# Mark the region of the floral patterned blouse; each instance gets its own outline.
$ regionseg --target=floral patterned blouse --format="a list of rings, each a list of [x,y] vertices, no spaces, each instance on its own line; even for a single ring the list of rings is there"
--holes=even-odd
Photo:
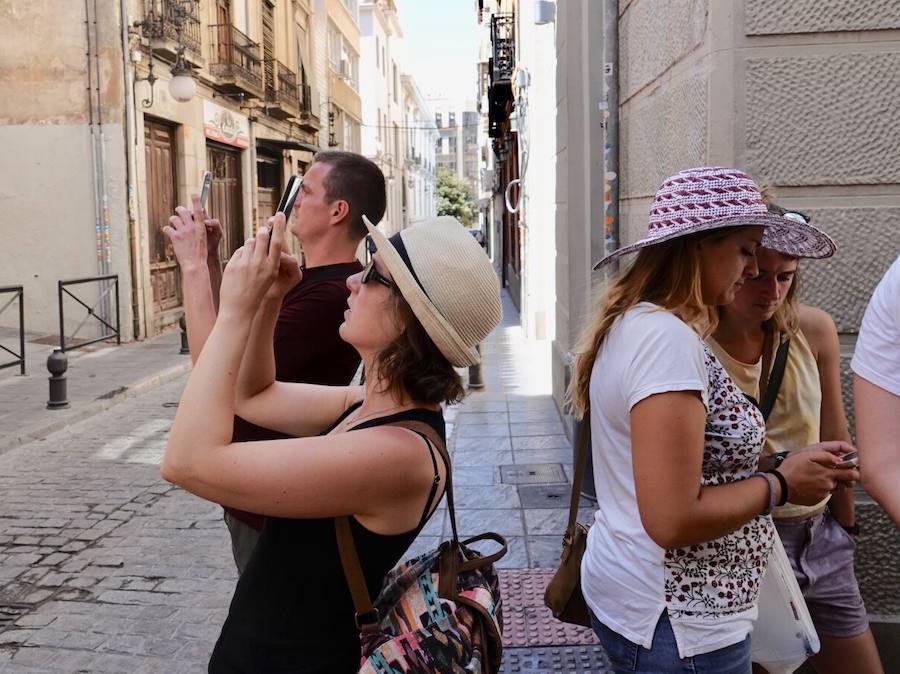
[[[752,631],[759,585],[775,535],[770,516],[758,516],[734,531],[711,541],[676,549],[664,549],[650,538],[643,526],[637,503],[631,447],[631,409],[650,395],[676,391],[696,392],[707,412],[700,485],[722,485],[749,478],[756,471],[765,433],[764,421],[697,334],[675,315],[645,301],[628,310],[609,330],[595,362],[590,383],[592,458],[598,503],[581,568],[582,587],[588,606],[604,625],[635,643],[650,649],[655,629],[663,611],[667,610],[681,657],[687,658],[741,642]]]

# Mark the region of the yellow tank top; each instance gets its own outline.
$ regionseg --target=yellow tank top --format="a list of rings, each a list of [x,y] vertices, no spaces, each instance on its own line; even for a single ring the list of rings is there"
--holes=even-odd
[[[809,344],[802,332],[798,331],[791,341],[783,379],[773,408],[766,425],[766,438],[763,453],[768,455],[778,452],[795,450],[820,442],[820,423],[822,396],[817,362]],[[746,394],[760,401],[759,380],[762,367],[762,359],[752,364],[744,363],[731,356],[710,336],[707,341],[711,349],[737,386]],[[828,500],[827,496],[822,502],[813,506],[805,506],[788,503],[784,506],[775,508],[772,515],[775,519],[805,517],[821,510]]]

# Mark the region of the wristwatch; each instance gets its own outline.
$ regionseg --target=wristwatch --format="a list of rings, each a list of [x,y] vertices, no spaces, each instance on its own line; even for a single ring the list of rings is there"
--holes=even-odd
[[[772,455],[773,462],[773,468],[779,468],[790,453],[787,451],[781,451],[783,452],[778,452]]]

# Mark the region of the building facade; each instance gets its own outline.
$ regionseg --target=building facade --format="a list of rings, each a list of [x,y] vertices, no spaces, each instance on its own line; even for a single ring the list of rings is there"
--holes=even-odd
[[[361,14],[363,83],[363,113],[364,125],[362,152],[380,166],[386,177],[387,185],[387,207],[384,220],[385,231],[396,232],[408,225],[406,196],[404,185],[405,157],[406,153],[401,82],[402,56],[402,29],[394,0],[363,0],[360,9]]]
[[[438,135],[433,115],[424,97],[412,77],[404,74],[402,78],[404,105],[403,130],[404,130],[406,152],[404,164],[405,168],[405,183],[408,224],[412,225],[418,221],[436,215],[436,162],[435,153]]]
[[[272,213],[289,174],[304,171],[318,150],[330,147],[360,150],[359,31],[354,0],[99,0],[93,3],[2,9],[5,26],[16,26],[0,50],[14,77],[7,81],[8,95],[0,103],[0,136],[6,144],[4,173],[8,207],[0,217],[3,231],[15,230],[17,213],[29,213],[31,236],[9,243],[0,274],[0,284],[24,284],[28,331],[58,333],[56,281],[109,273],[118,275],[123,339],[152,337],[182,316],[180,278],[172,250],[161,230],[177,204],[188,204],[206,169],[214,173],[208,212],[221,220],[226,234],[220,252],[224,260]],[[186,95],[170,81],[186,72],[193,83],[184,102],[175,99]],[[101,299],[93,284],[82,291],[89,304]],[[53,37],[55,50],[38,49],[41,34]],[[65,185],[64,208],[46,195],[55,194]],[[81,317],[74,314],[63,330],[68,332]]]
[[[556,243],[556,136],[551,130],[555,128],[557,92],[554,28],[536,17],[536,3],[520,3],[516,0],[484,0],[478,4],[477,14],[482,30],[478,83],[480,96],[481,130],[489,141],[478,158],[483,175],[493,183],[484,187],[494,195],[479,195],[483,216],[491,233],[491,249],[502,280],[520,313],[522,327],[527,335],[536,339],[554,339],[556,313],[555,253]]]
[[[479,192],[480,166],[480,156],[478,134],[480,117],[473,102],[460,103],[446,98],[429,98],[427,102],[433,113],[438,135],[436,149],[436,162],[438,170],[447,170],[465,180],[469,186],[472,197],[476,199]]]

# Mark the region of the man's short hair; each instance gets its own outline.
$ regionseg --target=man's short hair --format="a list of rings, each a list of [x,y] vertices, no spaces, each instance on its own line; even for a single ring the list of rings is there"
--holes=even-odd
[[[363,156],[352,152],[342,151],[324,151],[316,154],[313,163],[325,163],[331,168],[323,181],[328,202],[344,200],[348,203],[350,211],[349,222],[349,233],[356,239],[361,239],[368,233],[362,218],[363,213],[373,224],[378,224],[384,215],[386,208],[386,196],[385,177],[381,170],[374,162]]]

